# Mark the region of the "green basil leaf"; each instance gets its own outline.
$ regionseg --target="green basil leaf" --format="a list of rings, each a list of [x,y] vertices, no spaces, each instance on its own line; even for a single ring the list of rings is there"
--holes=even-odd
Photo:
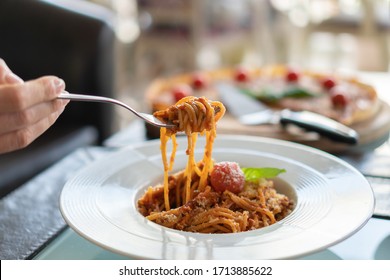
[[[249,167],[245,168],[241,168],[245,176],[245,180],[248,181],[256,181],[262,178],[270,179],[275,177],[282,173],[286,172],[286,170],[284,169],[274,168],[270,167],[256,168]]]
[[[279,94],[271,90],[261,89],[260,91],[256,91],[243,88],[240,88],[241,92],[253,98],[257,99],[261,101],[265,101],[270,102],[275,101],[281,98]]]
[[[291,88],[287,90],[283,93],[283,97],[287,97],[298,98],[313,97],[317,95],[313,93],[306,90],[305,89],[296,87],[297,88]]]
[[[291,87],[281,91],[276,91],[275,89],[269,88],[264,88],[259,91],[255,91],[243,88],[241,88],[241,92],[242,92],[247,95],[257,99],[265,102],[272,103],[277,101],[283,98],[305,98],[318,96],[319,95],[315,93],[299,87]]]

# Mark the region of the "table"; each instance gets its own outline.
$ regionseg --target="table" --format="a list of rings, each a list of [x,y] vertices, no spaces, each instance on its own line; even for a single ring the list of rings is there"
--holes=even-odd
[[[102,147],[85,147],[77,150],[4,198],[0,202],[0,259],[126,259],[126,257],[112,253],[93,244],[80,236],[67,226],[60,213],[58,199],[65,182],[79,170],[93,161],[104,157],[127,145],[145,141],[145,128],[142,122],[134,121],[125,129],[109,138]],[[344,159],[363,173],[372,185],[376,198],[375,214],[361,230],[346,240],[325,250],[312,255],[303,257],[303,259],[385,259],[390,260],[390,143],[387,141],[375,150],[360,155],[350,156],[343,156]],[[388,78],[388,74],[381,75],[384,82]]]

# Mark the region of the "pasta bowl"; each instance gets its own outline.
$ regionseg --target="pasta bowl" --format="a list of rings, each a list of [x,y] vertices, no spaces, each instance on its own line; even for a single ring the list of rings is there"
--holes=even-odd
[[[336,244],[347,238],[359,230],[371,217],[374,207],[374,196],[369,184],[361,173],[351,166],[338,158],[322,151],[302,145],[281,140],[249,136],[239,136],[221,135],[216,138],[213,151],[214,161],[236,161],[242,166],[283,168],[287,171],[279,176],[276,185],[278,191],[287,195],[296,203],[291,214],[273,225],[259,229],[240,233],[218,234],[193,233],[170,229],[156,224],[148,220],[138,212],[137,201],[148,187],[162,181],[163,175],[159,141],[153,140],[124,148],[108,157],[93,163],[82,170],[66,183],[61,195],[60,206],[63,217],[72,229],[88,240],[110,251],[138,259],[293,259],[317,252]],[[186,165],[186,139],[179,139],[175,167],[179,171]],[[201,158],[205,142],[201,137],[197,141],[196,157]]]

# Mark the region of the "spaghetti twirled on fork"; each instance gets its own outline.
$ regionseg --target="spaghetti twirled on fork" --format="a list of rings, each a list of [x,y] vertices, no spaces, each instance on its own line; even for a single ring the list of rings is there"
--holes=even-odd
[[[170,122],[176,125],[177,128],[173,129],[162,128],[160,131],[161,147],[164,169],[164,194],[165,210],[170,210],[170,202],[168,196],[169,191],[168,186],[168,171],[172,170],[177,146],[176,139],[176,131],[183,131],[187,136],[188,147],[187,150],[188,160],[184,174],[186,181],[185,185],[184,198],[177,197],[176,202],[177,207],[182,205],[194,197],[195,188],[199,191],[203,191],[207,183],[207,179],[212,167],[212,149],[214,140],[216,136],[216,127],[215,123],[224,116],[225,110],[223,104],[217,101],[210,101],[203,97],[198,98],[193,96],[189,96],[182,99],[174,105],[165,110],[156,112],[154,116],[164,122]],[[195,161],[194,155],[194,151],[197,139],[199,133],[206,133],[206,143],[205,152],[203,158],[203,166],[201,170]],[[167,142],[172,139],[173,148],[169,163],[166,155]],[[191,182],[195,172],[200,178],[198,185],[191,187]]]
[[[187,231],[207,233],[224,233],[245,231],[270,225],[286,216],[292,210],[292,202],[285,196],[276,192],[272,181],[263,179],[256,183],[246,182],[243,190],[237,193],[228,190],[222,191],[216,191],[210,183],[210,176],[215,164],[212,158],[212,151],[214,140],[216,136],[216,122],[225,114],[225,108],[221,102],[211,101],[204,97],[195,97],[191,96],[182,99],[174,105],[164,110],[155,112],[154,116],[164,122],[176,124],[176,129],[161,128],[160,133],[162,159],[164,168],[164,179],[163,184],[155,187],[149,187],[145,194],[138,201],[139,211],[150,220],[167,227]],[[177,146],[176,135],[178,131],[184,132],[187,137],[188,146],[186,152],[188,157],[185,169],[172,175],[168,174],[173,168]],[[195,146],[199,134],[205,135],[206,143],[202,160],[196,163],[194,155]],[[167,154],[167,143],[172,139],[172,151],[169,161]]]

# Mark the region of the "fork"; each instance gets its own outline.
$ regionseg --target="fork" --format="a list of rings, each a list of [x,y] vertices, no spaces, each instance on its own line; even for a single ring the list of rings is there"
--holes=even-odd
[[[174,128],[175,126],[174,124],[166,123],[164,123],[159,120],[152,115],[150,114],[139,112],[134,109],[128,105],[120,101],[115,99],[92,95],[76,94],[69,93],[65,91],[65,92],[59,94],[57,98],[60,99],[67,99],[73,101],[97,102],[115,104],[125,108],[130,111],[138,117],[142,119],[146,122],[152,125],[159,127]]]

